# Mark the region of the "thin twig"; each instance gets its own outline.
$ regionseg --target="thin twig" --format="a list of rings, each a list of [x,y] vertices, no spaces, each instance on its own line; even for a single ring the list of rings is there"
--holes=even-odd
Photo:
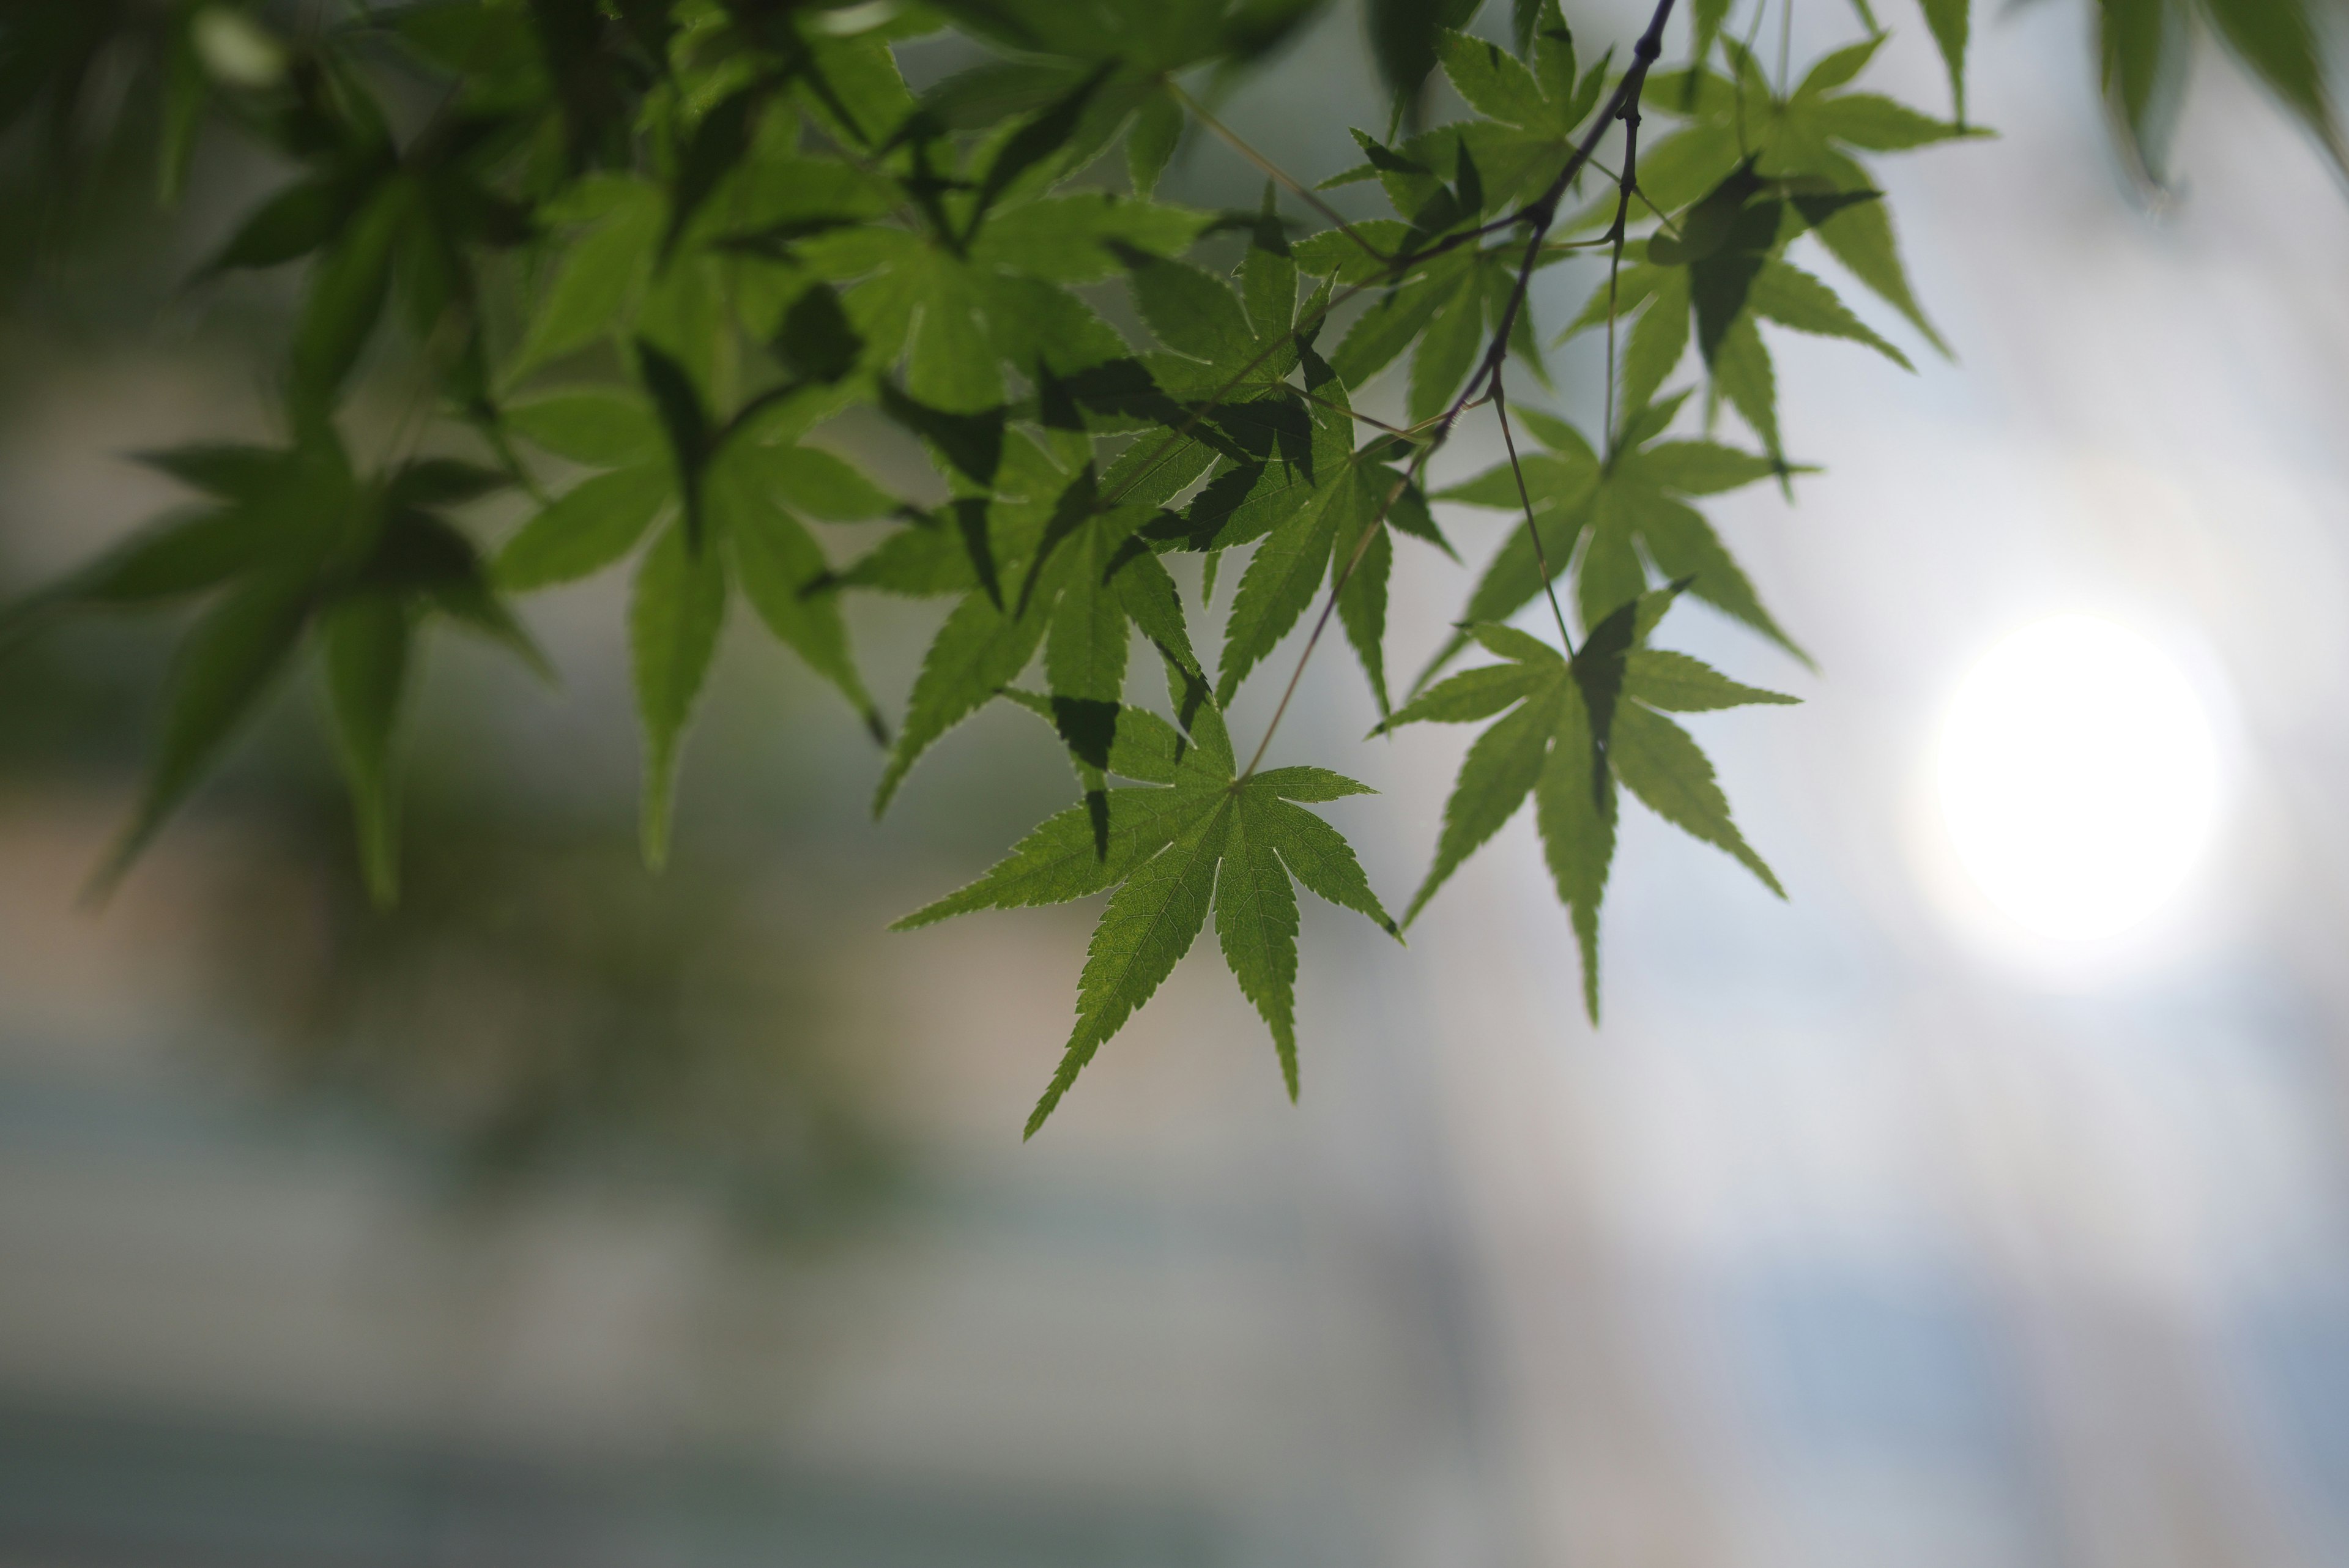
[[[1537,264],[1546,250],[1547,234],[1566,192],[1590,161],[1609,127],[1619,119],[1626,122],[1628,135],[1635,138],[1639,99],[1651,67],[1662,52],[1662,36],[1676,0],[1660,0],[1648,26],[1634,46],[1632,62],[1607,106],[1567,164],[1540,197],[1506,222],[1526,223],[1532,229],[1515,284],[1485,358],[1454,403],[1434,422],[1432,441],[1415,455],[1412,469],[1395,487],[1336,580],[1274,714],[1242,777],[1248,777],[1264,757],[1337,604],[1340,593],[1395,500],[1447,437],[1453,424],[1482,389],[1498,404],[1501,375],[1516,318],[1524,307]],[[1634,161],[1626,157],[1627,176]]]
[[[1361,234],[1330,203],[1275,164],[1222,122],[1169,77],[1163,81],[1167,90],[1187,111],[1270,178],[1278,182],[1325,217],[1371,256],[1384,265],[1396,260]]]
[[[1576,648],[1557,594],[1554,575],[1549,566],[1516,445],[1500,375],[1496,369],[1492,385],[1492,394],[1511,466],[1525,513],[1526,527],[1548,600],[1564,649],[1569,659],[1576,656]]]
[[[1479,380],[1490,379],[1506,356],[1509,337],[1529,291],[1531,275],[1558,205],[1569,185],[1588,162],[1611,123],[1634,114],[1649,72],[1662,50],[1662,33],[1673,7],[1674,0],[1660,0],[1649,26],[1634,46],[1633,61],[1600,116],[1553,183],[1527,212],[1534,233],[1515,286],[1483,365],[1468,385],[1473,392]]]
[[[1373,537],[1385,526],[1386,519],[1395,503],[1423,470],[1435,447],[1432,444],[1416,453],[1411,468],[1399,479],[1363,531],[1346,564],[1336,575],[1323,606],[1264,734],[1239,779],[1243,783],[1251,778],[1263,759],[1301,680],[1302,675],[1337,607],[1345,586],[1364,556]]]
[[[1794,4],[1792,0],[1781,0],[1781,25],[1779,43],[1777,95],[1782,100],[1787,96],[1790,74],[1791,28]]]

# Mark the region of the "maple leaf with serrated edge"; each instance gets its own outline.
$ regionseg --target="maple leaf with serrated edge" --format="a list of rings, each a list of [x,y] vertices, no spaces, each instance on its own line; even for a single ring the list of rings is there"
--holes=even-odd
[[[1574,659],[1522,631],[1488,622],[1473,625],[1468,635],[1507,662],[1464,671],[1432,687],[1395,713],[1381,731],[1417,722],[1470,722],[1499,716],[1470,748],[1446,806],[1433,864],[1403,917],[1407,928],[1458,866],[1505,826],[1531,794],[1547,864],[1574,929],[1581,958],[1586,1007],[1594,1024],[1599,1018],[1599,916],[1615,851],[1618,783],[1668,822],[1730,853],[1782,898],[1785,890],[1736,828],[1710,764],[1687,733],[1662,714],[1797,700],[1737,683],[1690,656],[1644,647],[1645,639],[1682,588],[1679,585],[1620,606],[1596,627]]]
[[[1506,463],[1435,494],[1435,499],[1521,514],[1487,567],[1461,617],[1463,623],[1494,623],[1512,616],[1543,591],[1542,559],[1555,574],[1575,567],[1574,597],[1583,626],[1597,627],[1623,604],[1648,591],[1650,565],[1666,580],[1684,580],[1694,596],[1760,632],[1807,664],[1808,657],[1778,626],[1705,518],[1683,498],[1721,493],[1782,473],[1782,465],[1768,458],[1709,441],[1664,438],[1686,392],[1634,411],[1613,454],[1602,459],[1569,422],[1528,409],[1512,412],[1546,449],[1522,457],[1526,487],[1542,544],[1538,556],[1523,520],[1517,477]],[[1448,640],[1413,684],[1417,691],[1469,644],[1464,630]]]
[[[1775,455],[1781,455],[1774,366],[1755,323],[1763,319],[1811,334],[1843,338],[1874,348],[1905,369],[1914,369],[1907,356],[1850,312],[1826,284],[1784,258],[1794,238],[1854,204],[1877,199],[1826,192],[1815,180],[1765,180],[1748,159],[1667,229],[1640,244],[1644,257],[1599,286],[1560,339],[1639,311],[1620,358],[1620,406],[1634,413],[1650,401],[1680,362],[1693,335],[1710,379],[1712,405],[1725,398]]]
[[[1161,562],[1134,538],[1142,525],[1160,518],[1155,486],[1180,485],[1164,469],[1127,493],[1140,498],[1108,504],[1083,437],[1045,431],[1035,438],[1015,431],[1008,439],[994,499],[974,495],[948,504],[947,519],[933,517],[894,536],[841,576],[845,584],[910,593],[961,593],[936,636],[916,678],[902,730],[875,792],[874,811],[884,812],[909,770],[928,747],[1015,681],[1042,647],[1049,680],[1056,694],[1113,703],[1122,697],[1132,630],[1140,629],[1167,661],[1197,674],[1179,592]],[[1113,463],[1105,479],[1116,483],[1120,469]]]
[[[1379,461],[1393,445],[1384,441],[1356,449],[1344,387],[1330,368],[1309,349],[1303,354],[1306,388],[1315,399],[1309,458],[1276,504],[1248,519],[1247,527],[1263,526],[1263,535],[1241,577],[1226,623],[1217,680],[1217,701],[1226,703],[1247,675],[1299,621],[1326,580],[1344,576],[1337,607],[1382,713],[1389,708],[1383,665],[1382,637],[1392,553],[1386,532],[1404,484],[1403,477]],[[1237,531],[1228,521],[1209,547],[1232,543]],[[1212,504],[1212,488],[1193,504],[1193,516]]]
[[[1883,41],[1882,35],[1823,57],[1785,97],[1775,93],[1748,51],[1724,37],[1736,80],[1701,67],[1651,77],[1644,105],[1688,122],[1641,151],[1639,169],[1640,186],[1658,209],[1675,213],[1700,201],[1751,159],[1757,175],[1769,180],[1816,180],[1831,195],[1875,197],[1875,184],[1857,155],[1906,151],[1949,140],[1993,134],[1981,128],[1939,120],[1878,95],[1837,91],[1861,73]],[[1813,225],[1820,242],[1847,270],[1897,309],[1945,357],[1950,350],[1920,306],[1900,259],[1889,215],[1880,199],[1856,200],[1820,215]],[[1611,200],[1586,211],[1573,226],[1591,227],[1612,218]]]
[[[1078,989],[1078,1020],[1054,1075],[1028,1121],[1025,1136],[1033,1137],[1098,1050],[1163,983],[1214,913],[1219,945],[1237,981],[1269,1027],[1290,1098],[1299,1092],[1293,1001],[1299,922],[1293,882],[1396,932],[1340,834],[1302,805],[1371,792],[1365,785],[1319,768],[1288,766],[1239,777],[1220,714],[1193,691],[1188,736],[1148,711],[1124,707],[1110,716],[1116,736],[1101,753],[1104,768],[1161,787],[1104,787],[1040,825],[978,880],[895,923],[903,930],[974,909],[1061,903],[1108,890],[1110,900],[1093,934]]]

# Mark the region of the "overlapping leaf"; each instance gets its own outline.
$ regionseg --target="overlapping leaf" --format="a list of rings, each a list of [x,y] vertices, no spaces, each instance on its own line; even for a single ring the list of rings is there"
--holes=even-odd
[[[1512,527],[1462,613],[1465,624],[1506,620],[1543,591],[1542,560],[1556,576],[1576,562],[1574,595],[1584,626],[1598,627],[1623,605],[1648,592],[1652,576],[1686,583],[1690,591],[1800,657],[1805,656],[1762,604],[1754,588],[1688,498],[1722,493],[1776,475],[1780,466],[1764,457],[1709,441],[1672,438],[1665,435],[1685,394],[1635,411],[1614,454],[1603,458],[1567,422],[1526,410],[1517,414],[1545,449],[1523,459],[1524,478],[1541,540],[1538,554],[1524,523]],[[1517,477],[1506,463],[1438,494],[1436,499],[1522,514]],[[1468,644],[1465,632],[1448,641],[1418,680],[1422,686]]]
[[[1470,749],[1445,809],[1434,862],[1403,917],[1407,926],[1470,854],[1496,834],[1532,795],[1547,860],[1580,949],[1586,1006],[1594,1023],[1599,1015],[1599,918],[1615,852],[1619,784],[1667,821],[1731,854],[1782,898],[1784,889],[1736,828],[1708,761],[1685,732],[1663,714],[1795,700],[1742,685],[1684,655],[1646,648],[1645,639],[1678,588],[1624,604],[1599,623],[1574,659],[1515,628],[1486,622],[1471,626],[1470,636],[1506,662],[1462,672],[1433,686],[1395,713],[1389,727],[1421,722],[1469,722],[1495,719]]]
[[[1219,945],[1237,983],[1268,1025],[1291,1098],[1299,1087],[1294,1015],[1298,914],[1294,883],[1394,930],[1345,839],[1305,805],[1368,792],[1366,786],[1318,768],[1291,766],[1236,778],[1234,755],[1218,712],[1203,703],[1195,708],[1187,737],[1143,709],[1116,709],[1103,767],[1160,787],[1108,787],[1043,823],[978,881],[897,922],[905,929],[975,909],[1059,903],[1106,891],[1112,896],[1091,941],[1079,989],[1076,1022],[1057,1070],[1030,1118],[1026,1132],[1032,1137],[1097,1052],[1157,990],[1214,914]]]
[[[1842,90],[1861,73],[1882,44],[1880,36],[1832,52],[1814,65],[1790,92],[1780,98],[1751,55],[1726,40],[1735,80],[1702,68],[1657,76],[1652,85],[1655,106],[1685,118],[1687,124],[1641,152],[1639,173],[1641,188],[1659,210],[1677,213],[1719,191],[1749,162],[1754,178],[1778,185],[1779,198],[1852,275],[1897,308],[1940,351],[1948,349],[1918,303],[1899,253],[1891,221],[1859,156],[1912,150],[1985,132],[1928,116],[1877,94]],[[1581,221],[1592,225],[1612,215],[1612,202],[1594,207]]]

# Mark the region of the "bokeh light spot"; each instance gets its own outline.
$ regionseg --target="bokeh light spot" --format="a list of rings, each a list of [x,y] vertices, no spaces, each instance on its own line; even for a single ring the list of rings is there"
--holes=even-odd
[[[2076,941],[2115,937],[2158,913],[2181,889],[2213,836],[2218,808],[2218,749],[2201,701],[2178,666],[2147,639],[2103,618],[2072,613],[2040,621],[2007,637],[1969,671],[1941,728],[1934,771],[1940,805],[1958,860],[1977,888],[2000,913],[2038,937]]]

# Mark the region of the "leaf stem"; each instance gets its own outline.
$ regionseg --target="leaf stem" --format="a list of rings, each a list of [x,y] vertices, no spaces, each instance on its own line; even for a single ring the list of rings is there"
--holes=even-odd
[[[1517,317],[1524,307],[1536,265],[1547,247],[1547,235],[1567,190],[1590,161],[1609,127],[1619,119],[1627,125],[1626,182],[1633,179],[1639,101],[1649,72],[1662,52],[1662,36],[1676,0],[1659,0],[1648,26],[1635,44],[1632,63],[1599,116],[1562,170],[1538,199],[1507,219],[1467,233],[1469,238],[1524,222],[1532,230],[1508,302],[1498,321],[1485,358],[1451,406],[1433,422],[1433,439],[1414,456],[1413,465],[1366,528],[1352,557],[1339,574],[1263,737],[1240,777],[1250,777],[1267,752],[1337,605],[1339,594],[1396,500],[1449,434],[1452,426],[1482,389],[1498,405],[1502,403],[1501,376]]]
[[[1526,528],[1560,639],[1569,659],[1575,658],[1576,647],[1556,591],[1556,579],[1547,561],[1546,548],[1538,529],[1508,415],[1501,375],[1497,369],[1492,379],[1492,397],[1525,514]]]
[[[1262,761],[1300,682],[1302,675],[1336,608],[1344,587],[1384,524],[1393,505],[1425,466],[1427,461],[1443,438],[1416,452],[1411,466],[1396,483],[1370,522],[1364,527],[1355,547],[1343,567],[1336,574],[1324,604],[1263,736],[1238,779],[1241,784],[1251,778]]]

